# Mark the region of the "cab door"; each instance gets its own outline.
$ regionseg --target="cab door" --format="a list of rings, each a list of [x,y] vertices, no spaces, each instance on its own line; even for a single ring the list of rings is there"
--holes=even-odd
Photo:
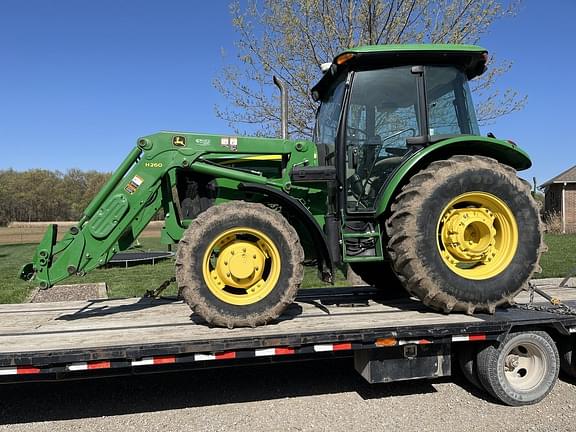
[[[386,179],[401,162],[408,149],[406,138],[420,135],[419,112],[418,77],[412,73],[410,66],[354,72],[345,120],[346,176],[346,205],[347,213],[359,213],[373,211],[378,194]]]

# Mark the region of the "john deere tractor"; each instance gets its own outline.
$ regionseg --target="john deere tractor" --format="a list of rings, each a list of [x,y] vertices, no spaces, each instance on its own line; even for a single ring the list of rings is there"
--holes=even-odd
[[[324,74],[312,90],[312,96],[319,104],[313,140],[287,140],[287,100],[282,81],[275,80],[282,91],[282,139],[275,139],[174,132],[162,132],[138,139],[136,146],[83,213],[82,219],[57,242],[57,226],[50,226],[31,263],[24,266],[21,275],[25,280],[35,277],[43,289],[72,275],[82,274],[105,264],[114,254],[129,247],[156,214],[164,210],[163,242],[178,243],[175,273],[180,292],[194,312],[213,325],[232,327],[261,325],[278,318],[295,297],[302,281],[304,260],[316,260],[321,278],[331,281],[334,268],[346,262],[366,280],[384,290],[397,289],[398,284],[432,308],[442,311],[491,312],[498,306],[510,303],[537,269],[542,246],[539,216],[528,185],[515,174],[531,165],[528,155],[512,142],[480,135],[468,83],[486,70],[487,50],[471,45],[387,45],[350,48],[324,67]]]

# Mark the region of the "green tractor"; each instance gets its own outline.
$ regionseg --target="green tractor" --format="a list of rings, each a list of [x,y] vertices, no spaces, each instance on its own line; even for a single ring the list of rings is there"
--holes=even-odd
[[[509,304],[537,269],[542,248],[539,215],[528,185],[515,172],[532,166],[528,156],[512,142],[480,136],[468,83],[486,70],[487,52],[481,47],[466,45],[389,45],[359,47],[345,51],[324,67],[324,74],[311,93],[319,104],[313,141],[287,139],[287,99],[283,83],[275,79],[282,92],[282,139],[276,139],[165,132],[143,137],[87,208],[78,224],[57,241],[57,226],[50,226],[35,254],[33,262],[22,267],[21,278],[36,278],[43,289],[72,275],[82,274],[106,263],[116,253],[129,247],[160,209],[165,217],[161,239],[166,243],[178,243],[175,272],[179,290],[194,312],[213,325],[231,327],[263,325],[277,318],[293,302],[302,281],[304,260],[316,260],[321,277],[330,282],[335,268],[347,262],[361,277],[384,291],[401,287],[438,311],[493,312],[497,306]]]

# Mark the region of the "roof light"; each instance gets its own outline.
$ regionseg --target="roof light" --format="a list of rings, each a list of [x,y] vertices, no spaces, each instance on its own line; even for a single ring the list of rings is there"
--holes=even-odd
[[[332,65],[332,63],[330,62],[325,62],[327,63],[322,63],[320,66],[321,72],[324,74],[329,71]]]
[[[335,63],[338,65],[341,65],[345,63],[356,56],[355,55],[354,53],[344,53],[340,55],[335,59]]]

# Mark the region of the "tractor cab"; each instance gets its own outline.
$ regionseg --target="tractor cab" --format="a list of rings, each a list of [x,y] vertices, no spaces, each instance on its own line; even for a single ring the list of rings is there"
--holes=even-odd
[[[313,97],[321,102],[317,117],[314,140],[318,147],[319,164],[335,165],[340,183],[345,185],[340,204],[348,214],[374,212],[378,197],[387,180],[405,158],[432,143],[460,135],[479,135],[479,129],[467,82],[484,71],[487,57],[485,49],[473,46],[451,45],[436,45],[400,46],[388,45],[355,48],[339,55],[329,67],[320,81],[312,90]]]

